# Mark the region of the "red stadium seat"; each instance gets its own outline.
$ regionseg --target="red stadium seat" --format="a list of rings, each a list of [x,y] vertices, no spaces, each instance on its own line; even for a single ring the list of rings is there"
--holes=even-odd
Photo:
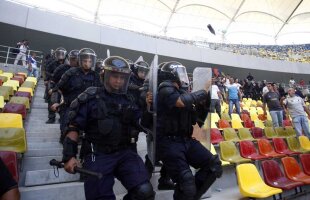
[[[217,144],[224,140],[223,136],[222,136],[220,131],[218,129],[212,128],[211,131],[211,143],[213,144]]]
[[[244,127],[247,128],[251,128],[255,127],[254,123],[250,120],[252,119],[248,119],[244,121]]]
[[[239,116],[241,116],[241,120],[243,121],[250,120],[250,118],[248,114],[243,113]]]
[[[263,114],[259,114],[258,117],[259,120],[263,121],[267,120],[267,116]]]
[[[3,109],[3,113],[12,113],[21,114],[23,119],[25,119],[27,114],[26,106],[23,104],[8,103],[6,104],[5,105]]]
[[[22,78],[18,77],[14,77],[9,80],[15,80],[19,81],[19,85],[23,84],[23,82],[24,82]]]
[[[281,159],[281,160],[283,164],[284,170],[286,174],[287,177],[292,180],[295,181],[297,180],[306,184],[310,184],[310,176],[306,175],[301,169],[298,163],[295,158],[291,157],[285,157]]]
[[[3,82],[1,78],[0,81],[0,86],[2,86]]]
[[[263,133],[263,129],[258,127],[255,127],[251,128],[251,130],[252,134],[255,139],[265,139],[266,138]]]
[[[300,160],[303,167],[303,169],[305,173],[306,174],[310,176],[310,154],[301,154],[300,156]]]
[[[260,160],[270,158],[270,156],[266,156],[258,154],[258,153],[253,142],[251,141],[240,141],[240,155],[245,158],[247,158],[253,160]]]
[[[17,76],[21,76],[24,77],[24,81],[26,77],[26,75],[25,74],[17,72],[15,75]]]
[[[280,154],[291,155],[295,154],[299,154],[299,152],[294,152],[288,149],[288,147],[284,139],[282,138],[273,138],[272,141],[273,139],[274,149],[275,147],[275,152],[279,153]]]
[[[275,152],[272,146],[269,141],[270,140],[264,139],[259,139],[258,142],[258,147],[260,154],[267,156],[274,157],[274,158],[277,157],[281,157],[285,156],[284,154],[280,154]]]
[[[221,119],[218,121],[219,128],[223,129],[224,128],[231,128],[231,126],[227,120]]]
[[[18,91],[14,94],[16,95],[14,96],[25,97],[29,98],[30,103],[32,99],[31,93],[30,92],[26,92]]]
[[[290,120],[288,119],[284,120],[283,119],[283,124],[285,127],[288,126],[292,126],[292,124]]]
[[[266,184],[272,187],[280,188],[284,190],[288,190],[304,185],[304,183],[302,182],[297,181],[293,181],[284,176],[284,175],[279,165],[279,163],[274,160],[266,160],[261,162],[263,163],[261,164],[265,182],[266,182]]]
[[[17,154],[15,152],[7,151],[0,151],[0,156],[3,161],[9,170],[12,176],[15,180],[17,183],[19,178],[19,177],[17,161]]]

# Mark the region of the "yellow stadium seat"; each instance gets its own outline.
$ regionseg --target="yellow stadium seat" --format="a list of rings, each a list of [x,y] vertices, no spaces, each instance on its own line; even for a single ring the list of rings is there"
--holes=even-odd
[[[211,113],[211,122],[218,122],[218,121],[220,118],[218,114],[216,113]]]
[[[254,123],[255,127],[258,127],[264,129],[265,127],[264,123],[263,122],[259,120],[255,120]]]
[[[232,128],[236,129],[243,128],[244,128],[244,127],[241,122],[241,120],[231,120]]]
[[[267,112],[267,120],[273,121],[272,120],[271,116],[269,112]]]
[[[295,136],[296,138],[296,132],[294,128],[290,126],[287,126],[285,127],[288,137]]]
[[[223,135],[225,140],[228,141],[240,141],[240,140],[236,132],[233,128],[224,128],[223,131]]]
[[[28,81],[36,83],[35,84],[36,86],[37,82],[37,78],[35,77],[27,77],[25,81]]]
[[[217,155],[217,153],[213,144],[211,144],[211,148],[210,151],[213,155]],[[222,164],[220,165],[225,166],[230,164],[230,163],[226,161],[221,160],[221,161]]]
[[[234,113],[232,113],[231,116],[231,120],[236,120],[241,122],[242,121],[239,115],[240,114]]]
[[[18,114],[10,113],[0,113],[0,128],[23,128],[23,126],[22,115]]]
[[[274,129],[273,127],[265,127],[264,132],[267,138],[274,138],[279,137],[277,133]]]
[[[22,153],[26,152],[27,149],[26,136],[24,128],[0,128],[0,151],[14,151],[12,152]]]
[[[22,104],[26,106],[26,109],[30,109],[29,98],[25,97],[14,96],[12,97],[11,98],[9,102],[11,103]]]
[[[296,137],[290,137],[286,138],[288,145],[289,149],[292,151],[297,152],[306,153],[310,150],[307,150],[301,147],[301,145]]]
[[[13,73],[9,72],[4,72],[0,75],[2,76],[6,76],[10,78],[14,77],[13,76]]]
[[[257,113],[258,115],[263,114],[264,114],[263,110],[261,109],[257,109]]]
[[[231,121],[231,119],[228,113],[222,113],[221,115],[221,119],[228,120],[226,121]]]
[[[13,91],[17,91],[17,88],[19,87],[15,86],[17,85],[11,82],[7,81],[8,82],[3,83],[3,87],[4,86],[12,87]]]
[[[2,74],[0,74],[0,80],[1,78],[2,82],[7,82],[5,81],[10,80],[10,78],[6,76],[2,76]]]
[[[237,148],[234,143],[235,142],[229,141],[223,141],[219,143],[220,149],[220,155],[222,160],[232,163],[239,164],[237,163],[251,162],[251,160],[250,159],[246,159],[240,156],[239,150]]]
[[[273,127],[273,123],[272,120],[266,120],[265,122],[265,126],[268,127]]]
[[[258,198],[264,198],[281,193],[282,193],[282,190],[277,188],[271,187],[265,184],[265,183],[262,179],[257,169],[254,164],[248,163],[244,164],[241,164],[236,167],[237,176],[239,189],[241,194],[245,197]]]
[[[3,109],[4,107],[4,97],[2,96],[0,96],[0,109]]]
[[[240,128],[239,130],[238,128],[239,138],[242,140],[255,140],[252,135],[248,128]]]
[[[249,111],[249,107],[245,106],[243,106],[242,109],[243,110]]]
[[[35,83],[30,81],[25,81],[21,86],[21,87],[32,88],[34,91],[35,85]]]
[[[17,80],[8,80],[7,83],[11,83],[12,85],[16,85],[16,87],[17,87],[21,86],[19,85],[19,81]]]
[[[28,92],[32,95],[30,96],[33,96],[33,89],[31,88],[25,87],[21,87],[17,90],[23,92]]]
[[[257,101],[253,100],[251,102],[251,106],[256,107],[257,105]]]
[[[258,116],[255,110],[255,113],[251,113],[250,111],[250,117],[252,121],[254,121],[259,120]]]
[[[306,136],[299,136],[299,139],[300,145],[302,148],[303,149],[308,150],[306,151],[310,151],[310,142],[308,137]]]
[[[2,96],[6,102],[7,101],[8,101],[10,97],[9,93],[10,92],[6,91],[0,89],[0,96]]]
[[[0,74],[4,73],[3,72],[3,70],[0,70]]]
[[[14,91],[12,86],[0,86],[0,90],[3,91],[7,91],[11,97],[12,96],[14,95]]]

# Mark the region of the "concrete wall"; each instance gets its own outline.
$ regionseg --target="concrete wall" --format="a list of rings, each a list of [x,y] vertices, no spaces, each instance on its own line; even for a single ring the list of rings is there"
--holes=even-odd
[[[158,53],[160,62],[172,60],[176,60],[181,62],[187,67],[190,73],[194,67],[213,67],[218,68],[227,74],[231,74],[239,78],[245,78],[249,71],[259,80],[278,81],[288,82],[289,78],[293,77],[297,80],[302,78],[309,82],[310,64],[305,64],[271,60],[244,55],[236,55],[231,53],[195,47],[190,45],[155,38],[142,35],[127,31],[92,24],[74,19],[68,16],[59,15],[52,13],[11,3],[6,1],[0,1],[0,28],[1,32],[0,37],[0,44],[11,46],[15,46],[16,42],[25,38],[29,40],[31,49],[37,49],[47,52],[60,46],[63,46],[69,50],[87,47],[93,48],[101,58],[106,57],[106,50],[110,49],[112,55],[119,55],[134,60],[142,55],[146,61],[151,62],[153,55]],[[12,17],[12,13],[19,13],[19,14]]]

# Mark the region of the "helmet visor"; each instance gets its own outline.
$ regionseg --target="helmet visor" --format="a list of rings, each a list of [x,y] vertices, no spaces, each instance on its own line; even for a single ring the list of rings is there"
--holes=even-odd
[[[104,85],[108,92],[114,93],[117,94],[126,94],[127,92],[129,81],[130,73],[123,73],[109,70],[105,70],[104,73]]]
[[[66,52],[62,50],[58,50],[55,52],[55,56],[57,60],[61,60],[65,59],[65,56]]]
[[[96,57],[97,56],[91,55],[80,55],[79,58],[79,63],[80,67],[81,67],[85,70],[92,70],[90,69],[94,70],[95,67]]]
[[[177,75],[178,76],[180,81],[181,87],[185,88],[189,87],[189,80],[186,69],[184,66],[180,65],[177,65],[179,66],[175,68]]]
[[[150,69],[144,66],[136,66],[138,67],[137,74],[138,75],[140,79],[144,79],[148,76],[149,70]]]

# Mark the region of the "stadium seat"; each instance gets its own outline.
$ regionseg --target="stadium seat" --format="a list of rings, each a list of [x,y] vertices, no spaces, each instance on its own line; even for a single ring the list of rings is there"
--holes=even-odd
[[[283,190],[290,190],[297,187],[304,185],[304,183],[303,182],[293,181],[287,178],[283,173],[279,165],[279,163],[274,160],[266,160],[261,163],[264,179],[267,185],[270,185],[268,186],[279,188]]]
[[[227,120],[221,119],[218,121],[218,125],[220,129],[227,128],[231,128],[231,126]]]
[[[19,177],[18,165],[17,160],[17,156],[15,152],[7,151],[0,151],[0,157],[10,172],[15,181],[18,183]]]
[[[16,78],[14,77],[21,79],[23,83],[25,81],[25,77],[21,75],[15,74],[13,78]]]
[[[27,80],[20,86],[23,87],[28,88],[32,88],[34,91],[35,85],[35,83],[30,81],[27,81]]]
[[[26,106],[22,104],[9,103],[5,104],[5,105],[3,109],[3,113],[14,113],[21,114],[23,119],[26,119],[27,109],[26,111]]]
[[[260,160],[270,158],[270,156],[260,155],[257,151],[253,142],[251,141],[240,141],[239,146],[240,144],[240,155],[245,158],[253,160]]]
[[[307,150],[302,148],[297,138],[295,137],[290,137],[286,138],[287,140],[288,146],[291,151],[305,153],[309,151]]]
[[[270,140],[264,139],[259,139],[258,142],[258,147],[260,154],[266,156],[275,158],[277,157],[281,157],[285,156],[284,154],[280,154],[274,151],[274,150],[272,146],[269,141]]]
[[[232,128],[237,129],[244,128],[241,122],[241,118],[240,120],[236,119],[238,120],[235,119],[233,119],[231,120]]]
[[[258,115],[255,113],[250,113],[250,117],[252,121],[254,121],[259,120]]]
[[[23,80],[21,77],[13,76],[15,77],[11,78],[11,80],[15,80],[19,82],[19,85],[22,85],[24,81]]]
[[[234,143],[235,142],[229,141],[222,141],[224,142],[220,142],[219,147],[220,145],[220,151],[221,159],[228,162],[237,164],[240,163],[248,162],[252,161],[250,159],[246,159],[240,156],[240,154],[237,148]]]
[[[14,96],[23,97],[27,97],[31,103],[32,97],[30,92],[25,92],[17,91]]]
[[[250,118],[248,114],[242,113],[241,116],[241,120],[243,121],[250,120]]]
[[[1,78],[0,81],[0,86],[2,86],[3,82]]]
[[[7,91],[11,97],[12,95],[13,97],[14,91],[12,86],[0,86],[0,90],[3,91]]]
[[[22,117],[20,114],[8,113],[0,113],[0,128],[23,128],[23,124]]]
[[[220,118],[218,114],[216,113],[211,113],[211,124],[213,122],[217,123],[218,121],[219,119],[220,121]]]
[[[272,120],[266,120],[265,122],[265,126],[268,127],[273,127],[273,123]]]
[[[309,151],[310,151],[310,142],[308,137],[306,136],[300,136],[298,137],[301,148],[306,150]]]
[[[255,127],[255,125],[250,119],[246,119],[244,122],[244,127],[246,128],[250,128]]]
[[[254,123],[255,127],[257,127],[263,129],[265,128],[265,126],[263,122],[259,120],[255,120]]]
[[[282,138],[273,138],[272,140],[274,145],[275,151],[276,152],[280,154],[284,154],[289,156],[295,154],[299,154],[299,152],[295,152],[290,150],[287,145],[284,139]]]
[[[222,113],[221,115],[221,119],[228,121],[231,121],[231,118],[228,113]]]
[[[257,107],[257,112],[258,116],[265,114],[264,113],[264,111],[259,107]],[[264,117],[260,117],[263,119],[266,119],[265,115]],[[259,108],[261,109],[258,109]]]
[[[301,154],[299,155],[302,166],[305,173],[306,174],[310,176],[310,154]]]
[[[6,91],[0,89],[0,96],[2,96],[5,101],[8,101],[10,97],[9,93],[10,92]]]
[[[37,78],[35,77],[27,77],[25,81],[29,81],[35,83],[36,86],[37,83]]]
[[[295,158],[291,157],[285,157],[281,159],[284,169],[286,175],[290,180],[304,182],[302,183],[309,184],[310,184],[310,176],[306,175],[301,169],[298,163]]]
[[[288,119],[284,120],[283,119],[283,124],[286,128],[286,126],[291,126],[292,128],[292,122]]]
[[[244,164],[241,164],[236,167],[236,171],[237,175],[239,189],[241,194],[245,197],[258,198],[264,198],[281,193],[282,191],[283,190],[277,188],[271,187],[265,184],[260,175],[254,164],[248,163]]]
[[[25,81],[25,78],[26,80],[27,74],[22,72],[17,72],[16,75],[19,76],[23,76]]]
[[[276,133],[278,136],[276,137],[288,137],[288,135],[286,131],[283,127],[275,127],[274,129]]]
[[[2,81],[3,84],[5,82],[10,79],[6,76],[2,76],[2,74],[0,74],[0,78]]]
[[[5,83],[9,83],[16,86],[18,88],[20,85],[18,80],[11,80],[13,79],[9,80]]]
[[[23,92],[28,92],[32,95],[30,96],[33,96],[33,89],[31,88],[25,87],[21,87],[17,90]]]
[[[25,105],[26,109],[30,109],[30,107],[29,98],[25,97],[14,96],[10,99],[9,103],[21,104]]]
[[[236,142],[240,140],[236,132],[233,128],[224,128],[223,131],[223,135],[225,140],[228,141],[234,141]]]
[[[13,89],[13,91],[17,91],[18,86],[14,83],[13,83],[10,81],[12,80],[8,81],[4,83],[3,82],[3,86],[6,86],[14,88]],[[13,95],[12,93],[11,95]]]
[[[251,130],[252,134],[254,138],[255,139],[262,139],[266,138],[263,133],[263,129],[258,127],[255,127],[251,128]]]
[[[240,122],[242,121],[239,115],[240,114],[234,113],[232,113],[231,116],[231,120],[241,121]]]
[[[220,131],[218,129],[212,128],[211,129],[211,133],[210,131],[211,137],[211,143],[213,144],[217,144],[222,141],[224,140],[223,136],[222,136]]]
[[[267,120],[267,116],[263,115],[265,114],[259,113],[258,114],[258,119],[262,121],[263,121]],[[260,112],[261,112],[261,111],[260,110]],[[263,112],[263,111],[262,110],[262,112]]]
[[[13,73],[9,72],[4,72],[0,75],[2,76],[6,76],[10,78],[14,77],[13,76]]]
[[[210,151],[213,155],[217,155],[217,153],[213,144],[211,144],[211,148]],[[222,164],[220,165],[225,166],[230,164],[230,163],[226,161],[224,161],[220,159]]]
[[[296,136],[296,132],[294,128],[290,126],[286,126],[285,129],[288,137],[294,136],[295,138]]]
[[[0,96],[0,109],[1,111],[4,107],[4,97],[2,96]]]
[[[242,128],[238,129],[239,134],[239,138],[242,140],[254,140],[253,135],[252,137],[251,133],[248,128]]]
[[[273,138],[278,137],[278,136],[273,127],[265,127],[264,131],[266,136],[266,137],[271,138]]]
[[[22,153],[26,152],[27,149],[26,136],[24,128],[0,128],[0,151],[14,151],[12,152]]]

